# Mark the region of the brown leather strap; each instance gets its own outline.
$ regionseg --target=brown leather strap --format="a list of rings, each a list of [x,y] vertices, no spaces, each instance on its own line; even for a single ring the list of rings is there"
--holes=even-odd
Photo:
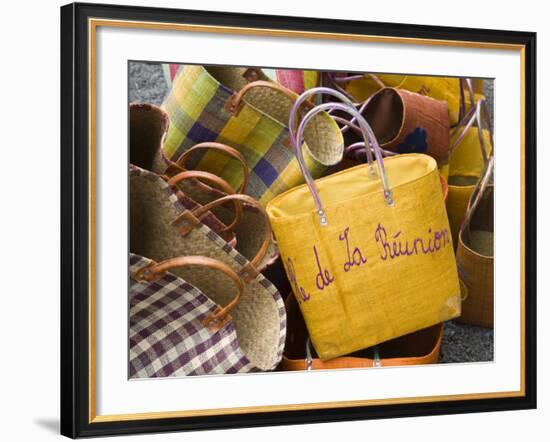
[[[192,170],[190,171],[183,171],[167,179],[167,181],[170,186],[174,186],[179,183],[185,180],[192,179],[204,180],[216,186],[225,193],[234,194],[235,190],[231,185],[221,178],[216,175],[203,171]],[[242,219],[242,206],[236,201],[234,202],[235,212],[235,217],[231,224],[223,228],[220,233],[232,231],[239,225]],[[201,215],[203,215],[207,212],[202,212]]]
[[[205,212],[210,210],[219,205],[229,201],[233,201],[237,204],[240,202],[246,203],[252,206],[260,212],[263,217],[266,224],[266,232],[261,246],[257,253],[250,262],[251,266],[256,270],[268,251],[272,238],[271,226],[266,212],[262,206],[253,198],[247,195],[237,194],[225,196],[196,209],[192,212],[194,216],[199,217]],[[252,275],[243,275],[248,280]]]
[[[227,110],[235,115],[237,115],[239,111],[242,104],[242,100],[247,92],[256,87],[264,87],[272,89],[277,91],[283,94],[288,97],[291,102],[295,102],[297,97],[293,92],[277,83],[269,81],[260,80],[251,82],[246,85],[238,92],[233,95],[226,104],[225,108]]]
[[[181,156],[174,162],[185,170],[186,168],[185,164],[191,153],[198,150],[209,149],[224,153],[238,161],[241,165],[243,173],[243,178],[241,186],[237,191],[237,193],[246,193],[249,179],[249,174],[247,162],[244,156],[237,150],[224,144],[216,142],[203,142],[195,145],[181,154]],[[225,193],[231,193],[230,191]]]
[[[228,194],[235,193],[235,189],[226,181],[218,176],[211,173],[205,171],[193,170],[186,170],[168,178],[167,181],[170,186],[174,186],[182,181],[195,178],[201,181],[202,180],[214,185],[219,189]]]
[[[210,258],[202,256],[181,256],[169,259],[157,263],[153,261],[140,269],[132,276],[138,281],[143,281],[150,282],[159,278],[166,272],[175,268],[190,266],[195,266],[204,267],[219,271],[229,277],[235,285],[237,290],[236,296],[225,307],[217,309],[217,311],[206,318],[202,322],[204,326],[214,329],[218,329],[224,325],[231,317],[229,314],[238,302],[244,289],[244,284],[241,278],[233,269],[223,262]]]

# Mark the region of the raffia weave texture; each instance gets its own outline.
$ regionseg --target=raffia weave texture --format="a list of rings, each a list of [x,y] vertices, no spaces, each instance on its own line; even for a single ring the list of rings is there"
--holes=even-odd
[[[130,232],[130,252],[158,262],[178,256],[198,255],[216,259],[225,263],[238,272],[249,265],[249,261],[204,224],[200,223],[185,236],[178,233],[172,223],[185,209],[174,192],[160,176],[136,167],[130,167],[130,216],[132,220]],[[240,347],[254,366],[262,370],[274,369],[281,357],[285,339],[286,319],[283,302],[280,293],[263,275],[259,274],[246,285],[239,303],[231,312]],[[173,270],[174,274],[200,290],[214,302],[220,306],[227,305],[234,295],[228,288],[232,286],[230,280],[224,275],[207,268],[183,268]]]
[[[285,267],[306,322],[313,344],[321,359],[325,360],[350,353],[439,323],[459,315],[461,295],[452,243],[437,166],[433,158],[420,154],[407,154],[384,159],[386,171],[394,196],[394,206],[388,206],[382,192],[380,180],[370,177],[367,165],[358,166],[315,181],[329,223],[322,227],[308,187],[301,186],[276,197],[267,207]]]

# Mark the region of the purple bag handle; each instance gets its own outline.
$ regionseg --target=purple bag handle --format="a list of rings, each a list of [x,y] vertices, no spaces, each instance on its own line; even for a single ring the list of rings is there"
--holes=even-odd
[[[463,232],[464,230],[469,224],[475,210],[479,204],[491,180],[494,170],[494,157],[492,156],[488,161],[484,175],[480,179],[477,184],[472,194],[468,203],[467,211],[464,219],[461,225],[460,232]]]
[[[315,95],[330,95],[353,107],[355,106],[352,101],[344,94],[331,88],[323,87],[316,87],[307,90],[298,97],[292,106],[289,117],[289,131],[290,141],[292,146],[296,146],[296,117],[300,108],[304,102],[309,99],[310,96]],[[367,158],[368,160],[370,173],[374,176],[373,161],[373,157],[370,149],[367,149]],[[364,132],[363,137],[367,146],[368,144],[368,138]],[[374,135],[371,129],[372,136],[374,139]]]
[[[469,78],[459,78],[460,96],[460,105],[459,118],[462,119],[466,112],[466,105],[465,100],[464,89],[467,87],[470,100],[470,106],[472,109],[475,101],[475,96],[471,79]]]
[[[344,155],[346,156],[353,155],[359,161],[359,153],[366,152],[366,148],[365,142],[361,141],[352,144],[344,148]],[[398,155],[398,153],[389,151],[381,148],[382,155],[385,157],[394,156]],[[373,149],[369,145],[369,149]]]
[[[366,144],[370,144],[373,148],[376,159],[377,166],[383,189],[383,196],[388,206],[393,206],[394,202],[392,194],[385,171],[381,150],[372,130],[364,118],[353,105],[342,103],[326,103],[313,107],[303,118],[299,125],[294,138],[293,148],[300,168],[315,203],[321,226],[328,226],[328,220],[315,183],[309,171],[306,166],[302,151],[303,137],[304,130],[308,122],[316,115],[321,112],[324,112],[330,109],[342,111],[356,117],[358,123],[362,130],[363,134],[366,139]],[[370,148],[366,151],[370,154]]]
[[[349,81],[367,78],[371,79],[382,89],[387,86],[376,75],[368,73],[353,75],[349,75],[341,78],[332,72],[327,72],[325,75],[331,85],[338,91],[345,95],[349,100],[353,100],[355,106],[359,108],[360,113],[362,114],[371,98],[370,96],[361,103],[356,101],[358,100],[339,85],[341,84]],[[355,117],[348,121],[340,117],[334,117],[335,121],[342,124],[341,132],[345,133],[351,129],[355,130],[356,132],[360,133],[360,129],[355,124]]]
[[[475,122],[478,130],[478,138],[479,140],[484,164],[487,165],[488,161],[488,151],[483,134],[483,125],[489,131],[491,148],[492,151],[494,147],[493,137],[488,118],[488,112],[486,100],[479,100],[470,110],[459,123],[451,135],[451,137],[454,137],[461,127],[464,127],[460,134],[453,143],[450,148],[451,153],[460,143],[464,138],[467,132]]]

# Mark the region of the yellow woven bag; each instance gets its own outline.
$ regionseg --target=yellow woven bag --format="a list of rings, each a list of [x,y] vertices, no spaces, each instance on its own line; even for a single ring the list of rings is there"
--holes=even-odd
[[[481,117],[486,105],[485,100],[479,100],[457,127],[452,135],[451,153],[449,159],[448,183],[449,187],[447,202],[447,209],[453,240],[453,244],[457,245],[458,233],[464,219],[470,197],[486,165],[487,158],[492,154],[492,136],[487,124],[485,130],[481,125]],[[477,122],[476,127],[473,122]]]
[[[433,325],[460,315],[460,290],[450,231],[436,161],[424,154],[406,154],[384,159],[370,127],[354,107],[344,103],[326,103],[315,107],[306,114],[291,139],[306,184],[289,190],[270,201],[267,209],[288,276],[301,309],[314,346],[321,359],[325,360],[356,351]],[[330,109],[346,112],[357,118],[364,135],[374,148],[376,161],[369,155],[369,165],[360,165],[314,181],[304,163],[301,150],[303,129],[310,119],[318,113]],[[313,93],[327,88],[317,88],[304,92],[295,104],[296,108]]]

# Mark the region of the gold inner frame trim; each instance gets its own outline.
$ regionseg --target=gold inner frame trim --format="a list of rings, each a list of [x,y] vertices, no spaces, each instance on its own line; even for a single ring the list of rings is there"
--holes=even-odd
[[[222,415],[303,410],[317,410],[331,408],[358,407],[381,405],[506,398],[525,396],[525,274],[524,264],[525,254],[525,170],[525,45],[516,44],[484,43],[469,41],[464,41],[334,33],[220,26],[99,19],[90,18],[88,22],[89,50],[88,56],[89,76],[89,217],[89,337],[89,423]],[[521,77],[520,147],[521,179],[521,240],[520,275],[521,281],[520,298],[521,311],[520,326],[520,390],[505,392],[470,393],[462,394],[362,400],[226,408],[103,415],[96,415],[96,287],[95,283],[96,267],[96,216],[96,31],[99,26],[107,27],[181,31],[260,36],[286,37],[397,44],[507,50],[518,51],[520,55]]]

